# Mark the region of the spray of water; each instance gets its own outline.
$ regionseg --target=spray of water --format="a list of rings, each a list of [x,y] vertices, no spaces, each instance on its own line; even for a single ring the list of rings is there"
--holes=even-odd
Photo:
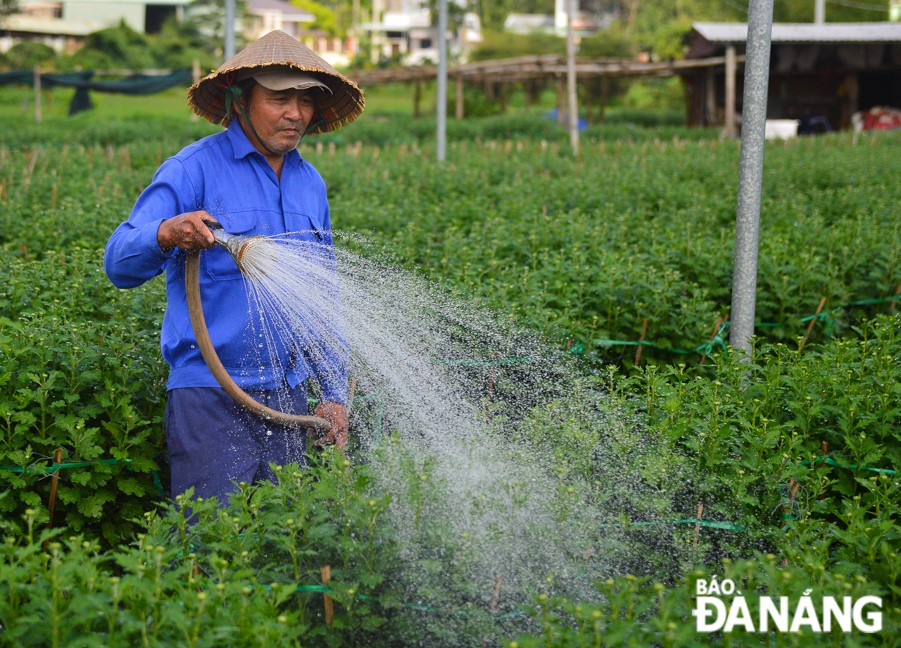
[[[311,358],[340,358],[357,384],[358,417],[377,408],[382,415],[355,426],[360,442],[376,468],[378,487],[393,494],[391,512],[409,569],[405,570],[411,602],[432,603],[438,590],[461,602],[461,591],[487,608],[513,610],[535,592],[552,590],[575,598],[598,599],[595,581],[626,572],[654,572],[679,559],[670,532],[645,531],[639,541],[615,527],[623,517],[658,518],[668,513],[676,470],[639,429],[634,416],[628,416],[606,395],[598,379],[582,376],[567,357],[493,313],[479,308],[394,265],[349,250],[367,245],[360,237],[341,236],[336,248],[290,235],[227,241],[258,309],[277,316],[270,329],[255,332],[271,344],[288,342]],[[465,624],[465,617],[456,617],[453,623]]]

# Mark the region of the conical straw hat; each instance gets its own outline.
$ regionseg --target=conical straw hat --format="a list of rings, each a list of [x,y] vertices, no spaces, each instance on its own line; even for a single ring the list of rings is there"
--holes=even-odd
[[[232,116],[226,116],[226,89],[235,83],[239,71],[272,66],[285,66],[314,74],[331,89],[331,94],[323,90],[316,100],[317,117],[323,120],[309,130],[307,135],[333,131],[357,118],[364,109],[363,91],[353,82],[337,71],[316,53],[283,31],[275,30],[263,36],[226,62],[217,70],[190,87],[188,91],[188,103],[194,112],[215,124],[227,125]]]

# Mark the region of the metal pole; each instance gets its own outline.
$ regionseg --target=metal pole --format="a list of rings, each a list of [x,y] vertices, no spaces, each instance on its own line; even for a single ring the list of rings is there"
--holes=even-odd
[[[760,214],[765,138],[764,139],[768,88],[773,0],[750,0],[744,83],[739,180],[733,274],[730,344],[736,349],[745,351],[750,360],[751,342],[754,330]]]
[[[568,103],[568,121],[571,146],[574,156],[578,157],[579,151],[578,110],[576,87],[575,53],[576,47],[573,26],[576,10],[576,0],[568,0],[567,23],[567,81]]]
[[[232,58],[235,54],[235,30],[236,0],[225,0],[225,33],[224,58],[226,61]]]
[[[446,35],[448,23],[447,0],[440,0],[439,6],[438,39],[439,59],[437,81],[437,127],[436,156],[438,162],[443,162],[446,157],[446,125],[447,103],[447,50]]]

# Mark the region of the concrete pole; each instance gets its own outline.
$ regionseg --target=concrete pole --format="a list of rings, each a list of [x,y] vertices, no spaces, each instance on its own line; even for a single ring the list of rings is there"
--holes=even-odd
[[[744,84],[739,180],[733,274],[730,344],[736,349],[745,351],[750,359],[755,316],[760,214],[765,140],[765,130],[772,24],[773,0],[750,0]]]
[[[576,85],[575,54],[576,47],[573,26],[577,4],[577,0],[568,0],[567,25],[567,86],[568,100],[567,104],[569,133],[571,146],[574,156],[578,157],[579,151],[578,111]]]
[[[447,0],[440,0],[439,5],[438,38],[439,60],[437,78],[437,113],[436,156],[438,162],[443,162],[446,157],[446,127],[447,105],[447,50],[446,35],[448,24]]]
[[[235,27],[236,5],[236,0],[225,0],[225,31],[224,58],[226,61],[232,58],[235,54]]]

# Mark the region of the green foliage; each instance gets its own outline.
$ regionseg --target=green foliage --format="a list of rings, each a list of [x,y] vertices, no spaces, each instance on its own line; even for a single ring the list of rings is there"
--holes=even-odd
[[[0,19],[12,14],[16,13],[19,9],[17,0],[0,0]]]
[[[781,566],[774,555],[755,552],[752,558],[735,561],[725,558],[720,566],[693,570],[674,583],[666,584],[652,578],[629,575],[608,579],[598,585],[598,592],[606,603],[576,602],[542,593],[535,596],[532,613],[540,625],[540,631],[533,634],[523,634],[504,644],[505,648],[560,648],[578,646],[688,646],[729,645],[748,646],[769,645],[770,637],[779,646],[814,647],[827,644],[839,646],[891,646],[898,629],[897,608],[882,608],[883,630],[874,636],[860,632],[844,633],[835,625],[830,633],[820,634],[804,629],[792,634],[765,632],[752,634],[740,629],[730,633],[698,634],[694,623],[695,599],[699,581],[730,580],[739,588],[753,614],[759,609],[761,597],[788,597],[790,609],[812,590],[816,606],[821,596],[858,600],[877,591],[862,579],[831,572],[814,560],[806,560],[799,565]],[[728,604],[732,597],[722,598]]]
[[[667,132],[620,125],[586,129],[582,159],[569,157],[563,129],[549,120],[533,120],[532,138],[556,132],[556,144],[521,138],[479,145],[480,138],[505,137],[510,131],[480,132],[451,146],[447,167],[423,166],[421,156],[433,157],[427,145],[385,151],[363,148],[352,155],[308,155],[330,181],[332,207],[343,227],[371,232],[394,249],[403,262],[496,309],[510,313],[553,340],[571,339],[600,361],[629,362],[636,349],[608,344],[607,340],[637,340],[646,318],[648,335],[660,348],[645,348],[643,359],[669,362],[678,358],[677,350],[688,351],[693,362],[701,355],[694,350],[711,339],[714,321],[729,310],[739,143],[715,140],[684,141],[682,133],[704,136],[703,131],[680,130],[674,140],[662,141]],[[811,331],[812,343],[848,331],[860,320],[889,309],[889,303],[841,306],[854,301],[889,297],[898,285],[899,224],[895,214],[896,192],[887,169],[898,169],[900,139],[894,132],[856,140],[844,135],[767,145],[757,307],[760,334],[776,340],[797,341],[823,295],[831,310]],[[636,137],[634,142],[599,139],[607,132]],[[373,169],[373,161],[391,155],[391,168]],[[516,120],[483,122],[507,128]],[[655,132],[661,140],[637,140]]]
[[[67,62],[67,66],[71,68],[115,70],[120,69],[130,69],[137,70],[155,68],[156,64],[148,37],[134,30],[123,21],[118,26],[105,29],[89,34],[83,47],[76,52]]]
[[[46,44],[34,41],[21,41],[15,45],[2,55],[2,63],[11,70],[30,69],[37,65],[41,66],[45,69],[53,69],[57,56],[55,51]]]
[[[587,58],[631,58],[637,54],[637,48],[631,36],[623,27],[621,23],[617,22],[607,29],[598,32],[592,35],[581,38],[579,43],[577,56]]]
[[[645,110],[649,114],[660,114],[661,111],[666,110],[679,113],[683,123],[685,101],[684,86],[679,78],[674,77],[663,79],[640,79],[630,82],[624,95],[616,102],[625,107]]]
[[[483,40],[472,51],[469,58],[473,61],[478,61],[509,58],[528,55],[533,56],[551,54],[563,55],[565,51],[565,39],[555,35],[542,33],[528,34],[520,34],[486,31],[483,35]]]
[[[342,35],[342,28],[337,24],[335,12],[331,8],[313,0],[292,0],[291,4],[315,16],[314,22],[308,25],[305,25],[305,29],[324,31],[328,36],[337,36]]]
[[[104,646],[233,645],[237,646],[278,645],[371,645],[372,637],[386,626],[374,608],[397,559],[397,548],[382,519],[390,501],[367,496],[369,474],[365,468],[352,468],[338,456],[323,456],[321,463],[302,471],[291,465],[277,470],[279,483],[240,488],[227,510],[218,511],[215,501],[190,500],[187,496],[147,513],[138,522],[141,533],[114,552],[104,552],[94,541],[69,532],[41,530],[40,516],[30,510],[4,521],[5,540],[0,551],[0,620],[4,624],[0,640],[3,646],[39,646],[81,644],[90,637]],[[335,614],[330,626],[323,617],[323,593],[332,598]],[[322,586],[320,567],[329,565],[332,576],[327,588]]]
[[[520,645],[652,645],[721,644],[730,637],[695,635],[690,616],[697,578],[740,578],[747,592],[795,597],[811,586],[820,594],[882,595],[888,627],[880,637],[829,637],[849,645],[890,645],[898,630],[898,421],[901,414],[901,319],[888,303],[851,303],[891,295],[898,284],[899,235],[897,214],[898,133],[829,136],[767,145],[757,308],[760,334],[752,363],[716,349],[702,366],[696,347],[710,340],[713,319],[728,309],[738,147],[703,131],[638,125],[640,113],[611,115],[606,126],[586,129],[582,157],[574,161],[556,124],[536,116],[453,122],[447,163],[431,165],[434,123],[423,119],[403,131],[394,120],[361,122],[334,136],[306,141],[300,150],[327,178],[335,227],[365,234],[429,278],[512,316],[560,347],[569,336],[584,355],[585,382],[590,386],[526,412],[517,428],[492,420],[490,431],[510,440],[510,453],[538,453],[557,487],[551,512],[561,525],[583,523],[581,503],[610,511],[599,545],[635,575],[589,573],[600,589],[584,601],[564,600],[555,581],[536,589],[534,606],[513,597],[496,611],[469,576],[482,560],[480,545],[427,515],[445,484],[425,457],[388,435],[368,467],[325,452],[304,472],[282,469],[279,484],[242,489],[225,514],[216,515],[213,501],[164,504],[153,475],[165,471],[162,417],[166,372],[157,347],[163,300],[161,280],[131,291],[115,291],[101,271],[102,246],[163,158],[213,129],[206,124],[162,119],[109,122],[49,120],[38,128],[8,119],[0,155],[0,248],[6,261],[0,303],[0,522],[6,540],[0,551],[0,644],[288,645],[302,641],[325,645],[475,645],[513,636]],[[53,531],[38,531],[49,521],[50,465],[58,448],[64,463],[91,463],[59,471]],[[319,567],[330,564],[336,617],[330,629],[323,624]],[[609,340],[635,340],[645,317],[649,323],[642,368],[632,369],[635,347],[614,346]],[[822,294],[828,303],[803,347],[799,342]],[[693,527],[700,501],[705,521],[725,521],[737,528]],[[786,645],[815,645],[804,634],[776,637]],[[186,524],[186,505],[199,520]],[[735,645],[757,640],[738,634]]]

